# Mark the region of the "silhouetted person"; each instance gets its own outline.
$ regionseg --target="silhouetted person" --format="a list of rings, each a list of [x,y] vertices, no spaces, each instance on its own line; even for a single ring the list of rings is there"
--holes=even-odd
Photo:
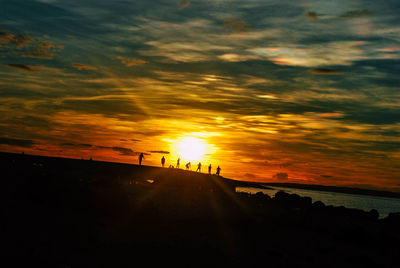
[[[197,167],[196,172],[199,171],[197,172],[201,172],[201,163],[199,162]]]
[[[189,170],[191,168],[191,164],[189,161],[186,165],[186,170]]]
[[[161,160],[162,166],[163,167],[164,167],[165,161],[165,157],[163,156]]]
[[[218,166],[216,170],[216,175],[220,176],[220,172],[221,168]]]
[[[142,152],[139,156],[139,165],[141,165],[142,161],[143,158],[144,160],[144,156]]]
[[[177,162],[176,168],[179,168],[180,164],[180,157],[179,159],[178,157]]]
[[[208,167],[208,174],[211,174],[211,170],[212,168],[211,163]]]

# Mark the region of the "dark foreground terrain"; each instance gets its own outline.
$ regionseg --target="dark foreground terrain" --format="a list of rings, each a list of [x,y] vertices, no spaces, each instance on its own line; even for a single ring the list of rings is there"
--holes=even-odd
[[[0,153],[1,183],[1,241],[4,267],[151,267],[158,266],[203,267],[228,266],[253,267],[400,267],[400,214],[392,214],[380,220],[376,211],[366,212],[359,210],[327,206],[307,198],[280,192],[274,198],[261,194],[251,195],[235,192],[235,186],[247,186],[243,183],[214,176],[180,170],[112,163]]]

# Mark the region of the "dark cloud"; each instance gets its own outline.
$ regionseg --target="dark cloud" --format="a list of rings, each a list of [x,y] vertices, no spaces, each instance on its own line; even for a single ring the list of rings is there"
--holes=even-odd
[[[249,179],[256,179],[258,176],[254,174],[250,173],[246,173],[244,176]]]
[[[305,13],[304,16],[308,19],[315,21],[318,21],[320,19],[318,14],[315,12],[314,12],[309,11]]]
[[[356,18],[360,17],[371,16],[373,13],[370,11],[366,9],[361,9],[363,10],[353,10],[345,13],[339,16],[341,18]]]
[[[311,69],[308,71],[312,74],[319,75],[341,75],[344,73],[336,70],[322,68],[318,68],[316,69]]]
[[[101,149],[112,150],[117,152],[121,155],[126,156],[136,156],[140,154],[139,152],[136,152],[129,148],[116,146],[105,146],[88,144],[84,143],[80,144],[71,143],[69,142],[59,144],[62,146],[66,146],[84,148]]]
[[[138,139],[120,139],[120,141],[126,141],[124,142],[128,141],[132,141],[135,142],[142,141]]]
[[[108,148],[118,152],[121,154],[119,155],[130,156],[137,156],[141,153],[140,152],[136,152],[129,148],[119,147],[108,147]]]
[[[120,117],[130,115],[131,119],[140,120],[145,118],[145,113],[138,107],[134,104],[132,100],[126,99],[122,99],[122,96],[120,100],[119,98],[113,99],[69,99],[65,100],[58,104],[53,102],[43,103],[38,104],[37,108],[44,111],[55,110],[53,111],[71,110],[77,112],[89,113],[94,114],[101,114],[109,116]]]
[[[41,66],[34,66],[22,64],[4,64],[5,66],[22,71],[31,72],[37,72],[41,70]]]
[[[94,148],[97,147],[91,144],[81,143],[83,144],[78,144],[67,142],[59,144],[62,146],[82,147],[87,148]]]
[[[288,179],[288,174],[286,173],[281,172],[279,173],[275,173],[277,174],[273,175],[273,178],[281,181],[287,181]]]
[[[166,154],[170,154],[170,152],[168,151],[158,150],[154,150],[156,151],[148,151],[151,153]]]
[[[0,137],[0,144],[15,146],[23,147],[28,148],[32,148],[35,143],[33,140],[17,139],[4,137]]]
[[[95,150],[100,149],[112,150],[117,152],[121,155],[126,156],[137,156],[141,153],[137,152],[136,152],[129,148],[116,146],[104,146],[88,144],[82,143],[84,144],[78,144],[67,142],[59,144],[62,146],[65,146],[82,148],[91,148]]]

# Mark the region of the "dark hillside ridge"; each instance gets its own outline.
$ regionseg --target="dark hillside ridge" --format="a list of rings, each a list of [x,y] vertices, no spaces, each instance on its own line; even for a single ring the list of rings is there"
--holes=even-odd
[[[146,182],[151,179],[155,183],[167,183],[168,179],[170,184],[173,177],[173,182],[177,187],[181,182],[183,187],[192,179],[191,183],[198,181],[208,180],[217,178],[234,190],[235,187],[260,187],[258,183],[241,181],[225,178],[221,176],[212,175],[179,169],[166,168],[142,165],[103,161],[77,159],[69,158],[22,154],[18,154],[5,152],[0,152],[0,167],[2,172],[6,172],[5,177],[26,177],[36,173],[56,175],[59,178],[67,178],[91,183],[98,180],[124,180],[132,183],[137,182]]]
[[[62,267],[83,268],[136,267],[143,262],[148,267],[161,267],[171,264],[175,267],[257,267],[261,266],[318,268],[323,267],[400,267],[400,232],[400,213],[392,213],[380,220],[377,210],[366,211],[326,205],[320,201],[280,191],[273,198],[260,192],[254,195],[236,192],[235,187],[258,187],[255,183],[242,182],[207,174],[175,169],[96,161],[4,153],[0,153],[0,208],[2,219],[0,226],[0,235],[3,246],[3,263],[7,263],[7,267]]]

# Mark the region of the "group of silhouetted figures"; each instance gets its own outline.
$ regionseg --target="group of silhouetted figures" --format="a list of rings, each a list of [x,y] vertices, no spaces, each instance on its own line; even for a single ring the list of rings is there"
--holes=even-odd
[[[141,165],[144,158],[144,154],[142,152],[139,156],[139,165]],[[185,166],[186,170],[191,170],[191,162],[187,162]],[[196,172],[201,172],[201,167],[202,165],[200,161],[197,166]],[[164,155],[161,159],[161,164],[163,168],[165,165],[165,158]],[[216,170],[216,175],[220,176],[221,167],[220,169],[219,165]],[[210,164],[208,167],[208,174],[211,174],[212,169],[212,165]],[[178,158],[177,161],[176,168],[180,168],[180,158]],[[174,168],[173,164],[168,167],[170,168]]]

